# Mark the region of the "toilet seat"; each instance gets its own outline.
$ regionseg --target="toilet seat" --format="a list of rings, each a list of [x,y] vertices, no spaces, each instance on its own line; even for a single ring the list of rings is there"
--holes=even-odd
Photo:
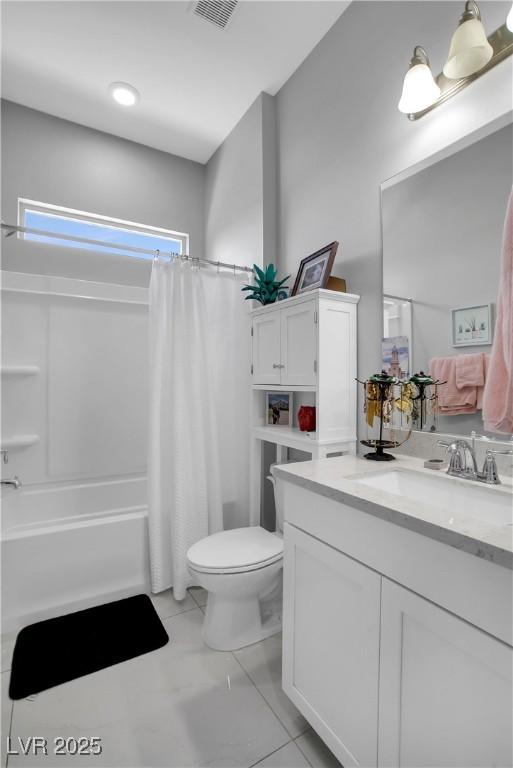
[[[240,573],[260,569],[272,564],[283,558],[283,542],[280,537],[259,526],[254,526],[229,530],[210,535],[190,547],[187,556],[189,567],[196,571],[206,573]]]

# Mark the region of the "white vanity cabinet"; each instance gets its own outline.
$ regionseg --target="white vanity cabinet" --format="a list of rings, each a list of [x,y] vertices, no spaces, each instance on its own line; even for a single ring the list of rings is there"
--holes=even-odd
[[[283,689],[344,766],[459,768],[513,765],[513,645],[511,625],[512,570],[366,513],[348,502],[342,503],[300,484],[288,482],[283,478],[308,470],[276,467],[277,484],[284,508]],[[316,470],[317,488],[331,470],[326,461]]]
[[[378,695],[379,650],[380,575],[290,525],[286,525],[286,538],[284,580],[284,620],[283,681],[284,689],[344,765],[376,766]]]
[[[436,767],[461,766],[480,768],[484,766],[511,766],[513,730],[512,713],[512,649],[504,643],[408,590],[383,578],[381,610],[381,624],[379,726],[379,751],[378,762],[380,766]]]

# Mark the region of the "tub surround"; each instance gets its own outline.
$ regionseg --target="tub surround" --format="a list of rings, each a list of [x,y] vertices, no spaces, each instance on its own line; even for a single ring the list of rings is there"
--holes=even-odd
[[[415,501],[403,495],[397,495],[359,482],[361,478],[395,470],[419,473],[426,478],[436,476],[436,480],[453,488],[455,483],[467,493],[476,492],[476,500],[486,493],[508,496],[513,507],[513,487],[511,478],[504,478],[501,486],[490,486],[472,481],[446,476],[444,471],[435,471],[424,468],[424,460],[414,457],[398,455],[396,461],[385,468],[355,456],[351,456],[273,467],[273,474],[277,477],[343,504],[348,504],[362,511],[486,560],[513,569],[513,525],[496,525],[479,518],[479,512],[471,509],[463,514],[455,510],[443,511],[429,503],[429,499],[420,497]]]

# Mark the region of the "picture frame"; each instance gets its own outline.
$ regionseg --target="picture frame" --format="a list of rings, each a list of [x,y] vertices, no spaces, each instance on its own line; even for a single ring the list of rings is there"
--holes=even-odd
[[[451,314],[452,345],[455,347],[488,345],[492,344],[493,329],[493,306],[490,302],[486,304],[476,305],[452,309]]]
[[[320,288],[325,288],[329,279],[339,244],[337,240],[333,242],[301,260],[295,282],[290,295],[291,297],[313,290]]]
[[[409,337],[404,336],[386,337],[382,338],[382,369],[388,374],[395,377],[401,381],[410,375],[410,362]]]
[[[271,426],[292,427],[293,421],[293,392],[280,392],[268,391],[265,397],[265,420],[266,426]]]

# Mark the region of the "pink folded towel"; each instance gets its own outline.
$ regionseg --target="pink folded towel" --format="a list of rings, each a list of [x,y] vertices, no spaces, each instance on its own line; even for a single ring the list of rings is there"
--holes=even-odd
[[[448,415],[457,415],[463,413],[474,413],[477,409],[477,386],[471,386],[457,387],[457,356],[445,357],[433,358],[429,363],[429,372],[431,377],[436,380],[448,382],[438,388],[438,412]]]
[[[489,372],[483,398],[483,416],[485,428],[491,431],[509,434],[513,433],[513,189],[509,199],[504,228],[501,270],[494,340],[491,355]]]
[[[456,386],[459,390],[465,387],[483,387],[485,383],[484,353],[477,353],[475,354],[465,354],[456,356],[456,369],[455,373],[456,379]]]

